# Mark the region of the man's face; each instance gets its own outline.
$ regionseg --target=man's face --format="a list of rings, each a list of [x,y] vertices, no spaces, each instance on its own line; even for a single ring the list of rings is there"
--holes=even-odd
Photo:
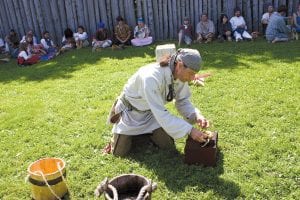
[[[235,14],[235,16],[239,17],[240,15],[240,11],[236,11]]]
[[[202,15],[201,17],[201,21],[202,21],[206,22],[208,19],[207,15]]]
[[[45,33],[44,36],[47,40],[50,36],[49,35],[49,34],[50,33]]]
[[[176,65],[175,73],[176,71],[175,78],[176,78],[183,82],[189,82],[193,80],[195,76],[196,72],[189,68],[185,66],[183,62],[179,61],[178,61]]]
[[[271,13],[273,12],[273,6],[268,6],[268,12]]]

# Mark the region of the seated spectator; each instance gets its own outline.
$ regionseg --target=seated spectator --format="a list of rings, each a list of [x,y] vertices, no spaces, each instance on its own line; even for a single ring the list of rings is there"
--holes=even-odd
[[[219,34],[218,38],[220,41],[229,40],[227,41],[232,41],[232,36],[231,38],[232,32],[232,28],[231,24],[228,19],[228,16],[225,14],[221,14],[220,18],[219,29]]]
[[[4,53],[5,51],[5,44],[3,39],[1,37],[0,40],[0,54]]]
[[[63,46],[68,43],[68,41],[67,43],[68,39],[73,38],[74,40],[74,35],[73,31],[69,28],[66,28],[64,31],[64,35],[62,39],[62,46]]]
[[[10,53],[10,54],[13,58],[17,58],[19,52],[18,47],[19,49],[19,38],[17,34],[14,29],[11,29],[9,35],[8,34],[5,38],[6,51]]]
[[[17,59],[17,63],[20,65],[31,65],[37,63],[39,60],[39,56],[34,54],[31,54],[31,53],[27,51],[28,47],[28,45],[25,41],[24,43],[21,43],[19,49],[19,53]]]
[[[75,37],[67,37],[67,39],[62,40],[64,41],[63,45],[64,44],[56,54],[56,56],[57,56],[62,53],[69,51],[69,50],[76,49],[76,42],[74,38]]]
[[[264,37],[265,35],[266,29],[269,22],[270,18],[274,11],[272,4],[267,4],[267,12],[262,15],[261,23],[262,23],[263,31]]]
[[[88,36],[86,32],[85,31],[83,26],[78,26],[78,32],[74,34],[74,38],[75,38],[77,48],[80,48],[89,46]]]
[[[29,33],[30,34],[27,34],[25,38],[25,42],[21,42],[23,43],[27,43],[27,49],[28,47],[27,51],[32,54],[36,54],[42,56],[40,55],[45,55],[47,54],[45,50],[43,49],[43,45],[39,45],[39,44],[34,45],[33,39],[33,35]]]
[[[205,41],[205,43],[208,43],[212,41],[215,33],[215,29],[214,25],[212,21],[208,19],[208,17],[206,13],[202,14],[201,17],[200,21],[197,25],[196,29],[197,37],[197,42],[202,43],[202,41]]]
[[[287,9],[285,5],[281,5],[278,9],[278,12],[273,14],[270,19],[269,23],[266,30],[266,38],[268,42],[276,43],[277,42],[284,42],[288,41],[288,34],[290,31],[290,30],[287,26],[285,20],[285,16],[287,12]]]
[[[43,38],[41,40],[41,44],[42,44],[44,49],[49,53],[50,52],[55,52],[56,50],[56,46],[53,41],[50,37],[50,35],[48,31],[44,31],[43,34]]]
[[[150,31],[148,27],[144,22],[143,18],[138,18],[137,23],[138,21],[138,25],[135,27],[134,32],[134,39],[131,40],[132,45],[135,46],[145,46],[151,44],[153,42],[153,38],[150,35]]]
[[[98,30],[97,30],[95,35],[93,39],[92,45],[93,49],[91,50],[95,51],[98,48],[103,48],[110,47],[112,45],[112,41],[111,41],[108,29],[105,28],[105,24],[103,22],[99,22],[98,26]]]
[[[252,40],[252,36],[246,31],[247,29],[246,23],[243,17],[241,14],[240,7],[239,9],[238,7],[234,9],[234,15],[230,20],[230,24],[231,22],[234,37],[236,41],[236,42],[241,41],[244,39],[248,40]]]
[[[24,35],[21,40],[20,43],[22,43],[26,42],[26,36],[27,35],[32,35],[33,39],[33,45],[37,45],[38,43],[37,44],[37,39],[34,35],[33,30],[29,30],[26,34],[26,35]]]
[[[180,46],[183,40],[187,45],[191,45],[191,44],[193,40],[193,28],[191,24],[190,23],[190,19],[188,17],[184,17],[183,24],[180,26],[178,36],[179,39],[178,46]]]
[[[120,16],[119,16],[116,18],[117,24],[114,29],[114,44],[119,46],[122,47],[125,45],[131,45],[130,41],[131,35],[131,30],[129,26],[125,23],[124,19]]]
[[[293,31],[295,34],[295,39],[298,40],[298,34],[296,33],[300,33],[300,4],[298,4],[297,9],[298,10],[294,13],[293,14]]]

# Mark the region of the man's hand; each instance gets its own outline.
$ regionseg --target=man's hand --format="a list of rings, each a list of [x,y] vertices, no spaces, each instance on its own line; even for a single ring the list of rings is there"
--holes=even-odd
[[[200,142],[206,142],[207,138],[206,134],[205,134],[202,132],[194,128],[192,128],[190,135],[191,136],[193,140]]]
[[[204,128],[208,128],[209,126],[209,121],[207,120],[202,116],[197,116],[196,122],[199,127]]]
[[[199,86],[204,86],[204,82],[205,78],[210,77],[211,75],[211,73],[207,73],[203,74],[196,74],[193,79],[192,82],[194,85]]]

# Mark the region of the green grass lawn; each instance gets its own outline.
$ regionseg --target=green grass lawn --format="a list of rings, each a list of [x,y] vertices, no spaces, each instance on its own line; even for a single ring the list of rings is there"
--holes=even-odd
[[[270,44],[262,41],[239,43],[219,43],[196,45],[191,46],[200,51],[204,61],[202,72],[212,72],[213,76],[207,79],[205,87],[190,86],[193,92],[192,101],[212,123],[212,130],[219,130],[219,154],[217,168],[205,168],[198,166],[186,166],[182,161],[185,138],[175,141],[180,155],[175,156],[150,146],[142,147],[126,158],[118,158],[111,155],[102,155],[101,150],[111,138],[110,127],[105,123],[111,105],[120,92],[127,79],[141,66],[155,60],[155,45],[141,48],[128,48],[122,51],[113,51],[109,49],[93,53],[88,49],[74,50],[47,62],[23,68],[18,67],[15,61],[0,65],[0,196],[2,200],[30,199],[30,184],[25,182],[28,166],[34,161],[44,157],[59,157],[67,162],[67,178],[71,199],[94,199],[94,190],[100,181],[107,177],[111,178],[124,173],[134,173],[143,175],[158,183],[158,188],[153,194],[153,199],[268,199],[300,199],[300,144],[299,118],[300,58],[300,41],[294,41],[283,44]],[[167,105],[171,112],[176,113],[172,105]]]

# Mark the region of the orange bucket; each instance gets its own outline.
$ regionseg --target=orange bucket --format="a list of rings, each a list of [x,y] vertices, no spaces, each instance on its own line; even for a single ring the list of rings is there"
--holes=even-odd
[[[65,163],[62,159],[56,158],[44,158],[31,163],[28,169],[29,177],[29,181],[31,185],[32,198],[36,200],[52,200],[61,199],[68,191],[65,181],[66,174]]]

